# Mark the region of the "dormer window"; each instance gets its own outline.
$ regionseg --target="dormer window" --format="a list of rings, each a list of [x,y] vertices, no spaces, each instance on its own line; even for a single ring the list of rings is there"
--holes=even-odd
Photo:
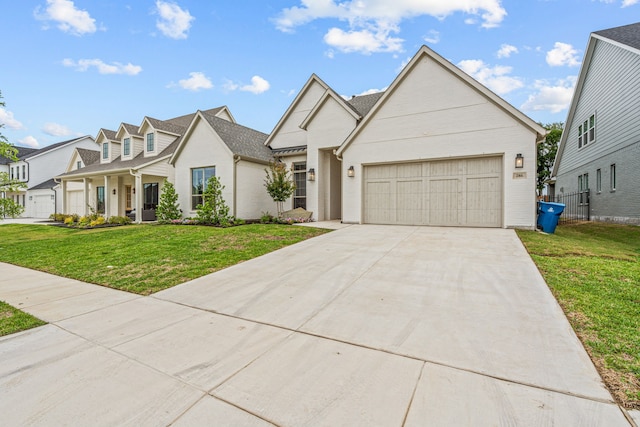
[[[152,133],[148,133],[146,136],[146,151],[149,152],[153,152],[155,148],[154,141],[154,134]]]
[[[105,160],[109,159],[109,147],[108,142],[104,142],[102,145],[102,156],[103,160]]]
[[[130,138],[125,138],[123,141],[123,156],[129,156],[130,154]]]
[[[81,169],[82,167],[82,163],[81,161],[77,161],[76,168],[77,169]]]

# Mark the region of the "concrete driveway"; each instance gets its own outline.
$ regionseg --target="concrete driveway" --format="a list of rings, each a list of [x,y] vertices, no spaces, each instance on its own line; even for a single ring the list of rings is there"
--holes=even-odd
[[[46,326],[0,339],[0,412],[5,425],[167,425],[298,426],[302,425],[389,426],[579,425],[630,426],[631,418],[615,404],[540,275],[512,230],[422,227],[350,226],[144,298],[0,263],[0,298],[52,323]]]

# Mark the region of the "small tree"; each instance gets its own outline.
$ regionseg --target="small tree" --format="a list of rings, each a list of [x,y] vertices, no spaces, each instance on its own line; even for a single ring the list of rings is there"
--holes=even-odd
[[[278,159],[276,159],[269,164],[269,168],[265,169],[266,177],[264,184],[268,193],[275,202],[276,202],[278,217],[282,216],[283,208],[283,203],[294,194],[296,187],[285,164]]]
[[[4,157],[9,159],[15,161],[17,160],[17,156],[18,150],[9,143],[2,133],[0,133],[0,157]],[[1,91],[0,94],[0,107],[5,107],[5,102],[1,101],[2,97]],[[4,127],[4,124],[0,124],[0,128]]]
[[[554,123],[543,125],[549,131],[544,141],[538,144],[537,149],[537,191],[539,196],[541,196],[545,183],[551,176],[551,171],[554,164],[559,142],[563,131],[563,123]]]
[[[178,201],[178,194],[176,193],[174,185],[165,178],[163,183],[163,187],[156,210],[156,215],[159,221],[169,221],[182,218],[182,216]]]
[[[7,197],[7,193],[17,192],[26,188],[26,184],[11,179],[6,172],[0,172],[0,218],[10,217],[15,218],[24,212],[24,207],[15,202],[12,198]]]
[[[202,204],[196,206],[196,218],[200,223],[221,226],[226,226],[230,225],[232,217],[229,214],[229,209],[222,195],[222,191],[225,187],[220,182],[218,177],[212,176],[207,182],[206,187],[203,193],[203,200]]]

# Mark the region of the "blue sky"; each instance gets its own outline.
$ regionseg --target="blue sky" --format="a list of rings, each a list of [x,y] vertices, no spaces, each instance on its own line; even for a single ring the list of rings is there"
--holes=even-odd
[[[227,104],[238,123],[269,133],[311,74],[315,73],[344,97],[386,89],[410,57],[425,43],[535,120],[544,123],[564,121],[590,32],[640,21],[640,0],[242,0],[238,1],[168,0],[1,0],[0,26],[4,35],[0,84],[6,107],[0,110],[1,132],[15,145],[40,147],[85,134],[96,136],[100,128],[116,130],[121,122],[140,124],[144,116],[165,119]]]

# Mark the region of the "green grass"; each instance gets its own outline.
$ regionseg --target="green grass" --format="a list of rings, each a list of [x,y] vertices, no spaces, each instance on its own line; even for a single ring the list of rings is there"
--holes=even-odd
[[[0,336],[4,336],[43,325],[46,323],[1,301],[0,302]]]
[[[37,225],[8,224],[0,227],[0,261],[79,280],[145,295],[156,292],[324,233],[327,231],[308,227],[256,224],[226,228],[198,226],[142,225],[85,230]]]
[[[554,234],[550,235],[529,231],[517,231],[520,237],[570,321],[608,386],[618,401],[626,407],[640,409],[640,227],[595,223],[559,226]]]

